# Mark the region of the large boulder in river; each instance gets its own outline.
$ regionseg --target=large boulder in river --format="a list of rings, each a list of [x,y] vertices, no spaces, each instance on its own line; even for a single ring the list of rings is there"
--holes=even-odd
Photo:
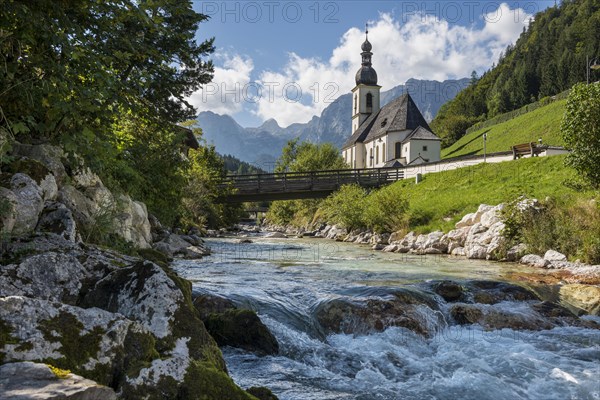
[[[443,322],[436,303],[432,295],[412,289],[401,289],[384,298],[379,297],[357,298],[350,299],[346,298],[333,299],[320,304],[316,307],[314,314],[317,320],[326,333],[366,334],[370,332],[380,332],[389,327],[402,327],[425,336],[431,336]]]
[[[211,313],[204,321],[207,330],[220,346],[230,346],[247,350],[262,355],[268,355],[277,354],[279,350],[278,342],[274,336],[262,322],[254,311],[241,309],[233,309],[219,314]]]
[[[113,389],[81,377],[63,370],[51,369],[47,364],[28,362],[7,363],[0,366],[0,398],[7,400],[24,400],[28,399],[45,400],[116,400],[116,395]]]
[[[560,288],[560,297],[562,302],[572,308],[574,307],[580,313],[584,313],[592,315],[600,315],[600,287],[592,285],[572,284],[564,285]]]
[[[278,354],[279,345],[275,337],[263,323],[254,311],[242,309],[238,309],[232,301],[223,297],[211,294],[204,293],[196,296],[193,303],[208,331],[220,346],[229,346],[244,349],[260,355]]]
[[[507,328],[514,330],[540,330],[551,329],[554,325],[547,319],[532,311],[527,311],[498,309],[493,307],[469,304],[455,304],[450,309],[450,314],[457,323],[462,325],[469,324],[478,324],[487,330],[497,330]]]

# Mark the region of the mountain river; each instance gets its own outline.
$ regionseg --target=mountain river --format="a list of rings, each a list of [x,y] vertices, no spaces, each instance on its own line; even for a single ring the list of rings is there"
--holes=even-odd
[[[271,239],[258,235],[249,243],[239,243],[239,239],[206,239],[214,254],[199,261],[178,261],[175,268],[180,275],[192,281],[195,293],[213,293],[230,299],[237,305],[255,310],[277,339],[281,348],[278,355],[260,357],[240,349],[227,348],[223,350],[231,377],[242,387],[267,386],[282,400],[471,399],[475,400],[496,399],[600,399],[600,330],[569,326],[562,326],[538,331],[505,329],[487,330],[478,325],[458,325],[449,315],[449,304],[429,290],[432,281],[450,280],[460,283],[476,281],[511,281],[507,277],[532,270],[521,265],[468,260],[437,256],[422,256],[375,252],[368,247],[317,239]],[[399,289],[408,290],[428,296],[438,306],[417,308],[423,325],[429,327],[431,334],[421,335],[401,326],[389,326],[370,331],[345,329],[342,334],[324,330],[315,315],[320,306],[334,299],[347,301],[384,300]],[[491,305],[495,310],[528,313],[530,301],[504,301]]]

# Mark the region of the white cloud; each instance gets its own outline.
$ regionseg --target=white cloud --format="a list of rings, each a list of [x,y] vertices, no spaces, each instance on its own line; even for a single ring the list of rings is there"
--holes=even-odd
[[[412,15],[402,24],[390,14],[383,13],[378,20],[370,23],[369,39],[373,45],[373,65],[378,73],[379,83],[385,90],[406,82],[409,78],[440,80],[468,77],[473,70],[483,71],[491,66],[508,45],[514,42],[532,18],[522,9],[512,10],[503,2],[497,10],[485,15],[483,28],[452,25],[446,21],[429,15]],[[364,39],[363,30],[351,27],[343,36],[338,47],[334,49],[329,60],[325,61],[311,58],[303,58],[291,52],[286,67],[280,72],[265,71],[260,74],[260,82],[277,82],[281,87],[294,81],[302,88],[304,100],[309,95],[310,102],[291,103],[276,89],[274,99],[263,95],[253,113],[264,119],[275,118],[283,127],[295,122],[306,122],[314,115],[319,115],[323,109],[329,105],[324,95],[331,93],[324,86],[331,82],[337,86],[337,96],[349,92],[354,85],[354,75],[360,64],[360,46]],[[318,101],[311,101],[316,83],[320,89]]]
[[[241,111],[247,104],[244,99],[244,88],[247,88],[251,80],[251,74],[254,69],[254,65],[252,59],[238,55],[223,54],[216,57],[216,62],[222,61],[222,67],[215,67],[214,76],[212,82],[206,85],[200,90],[192,94],[188,100],[199,112],[204,111],[211,111],[218,114],[224,114],[233,115]]]
[[[473,70],[483,71],[489,68],[506,48],[517,39],[532,17],[521,9],[512,10],[503,2],[496,10],[482,16],[483,23],[482,27],[453,25],[447,21],[430,15],[418,14],[408,15],[403,23],[389,13],[382,13],[377,21],[369,23],[369,39],[373,45],[373,65],[378,74],[380,85],[386,90],[404,83],[411,78],[443,81],[449,79],[468,77]],[[258,71],[256,83],[250,83],[254,67],[251,58],[238,56],[224,56],[223,67],[216,68],[212,86],[207,86],[203,95],[200,91],[191,97],[191,101],[200,111],[207,110],[222,114],[234,114],[243,110],[249,111],[264,120],[274,117],[283,127],[298,122],[305,122],[318,115],[334,100],[354,87],[354,76],[361,63],[360,46],[364,40],[364,31],[358,28],[350,28],[340,39],[339,46],[333,49],[330,59],[304,58],[292,52],[285,67],[279,71]],[[263,86],[261,97],[248,102],[248,91],[242,90],[249,82],[253,93],[257,83]],[[237,86],[237,96],[223,89],[234,91]],[[297,88],[302,91],[299,99]],[[217,94],[207,95],[216,90]]]

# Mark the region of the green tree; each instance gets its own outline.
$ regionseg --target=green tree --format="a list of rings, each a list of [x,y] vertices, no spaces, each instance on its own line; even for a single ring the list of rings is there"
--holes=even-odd
[[[322,203],[321,208],[322,215],[327,222],[342,225],[349,230],[361,228],[365,228],[367,225],[364,218],[365,206],[365,199],[367,196],[367,192],[362,186],[354,185],[344,185],[336,192],[331,195]]]
[[[231,225],[239,220],[242,210],[241,205],[230,205],[219,203],[217,198],[226,196],[232,189],[220,185],[227,172],[224,159],[216,152],[215,147],[207,144],[201,139],[202,131],[197,125],[196,121],[191,120],[183,124],[192,129],[195,135],[201,142],[201,146],[197,149],[190,149],[188,155],[189,159],[188,166],[185,172],[185,182],[179,190],[181,194],[181,218],[180,223],[185,227],[193,226],[200,227],[207,226],[213,228]]]
[[[329,143],[321,144],[314,144],[307,142],[299,142],[299,139],[293,139],[288,142],[276,164],[275,172],[304,172],[326,170],[346,169],[348,167],[340,153],[339,149]],[[267,218],[270,222],[283,225],[292,224],[300,226],[311,224],[313,222],[322,200],[295,200],[297,201],[277,202],[273,202],[269,210]]]
[[[288,142],[284,148],[280,157],[276,162],[275,172],[302,172],[326,170],[344,169],[348,167],[338,149],[332,143],[316,144],[308,142],[301,142],[296,138]]]
[[[69,152],[96,146],[96,138],[103,142],[111,133],[109,128],[122,110],[131,111],[164,126],[190,118],[196,112],[184,99],[212,79],[212,63],[204,58],[214,50],[212,39],[197,44],[195,37],[199,25],[207,16],[194,12],[189,1],[154,0],[76,1],[64,0],[12,0],[3,2],[0,11],[0,62],[3,68],[0,78],[1,129],[13,133],[18,140],[38,141],[59,140]],[[102,155],[97,151],[86,154],[90,156]]]
[[[600,83],[589,84],[579,84],[574,86],[567,101],[566,109],[561,126],[561,131],[565,145],[573,152],[567,157],[567,162],[588,179],[591,184],[596,187],[600,187]]]

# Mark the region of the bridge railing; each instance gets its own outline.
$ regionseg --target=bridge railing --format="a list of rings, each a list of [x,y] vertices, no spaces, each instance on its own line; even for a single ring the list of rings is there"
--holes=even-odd
[[[289,172],[265,174],[256,174],[234,175],[227,176],[221,184],[236,188],[238,193],[264,193],[287,192],[319,190],[330,190],[338,188],[343,185],[355,183],[367,187],[376,187],[403,179],[404,173],[402,168],[378,168],[374,169],[353,169],[300,172]]]

